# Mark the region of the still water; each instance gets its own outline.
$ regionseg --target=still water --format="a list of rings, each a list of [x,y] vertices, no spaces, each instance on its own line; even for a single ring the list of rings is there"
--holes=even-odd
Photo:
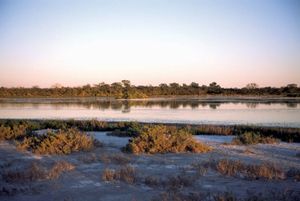
[[[252,124],[272,126],[300,127],[300,100],[277,99],[267,100],[237,100],[219,99],[215,100],[211,99],[196,99],[190,100],[164,99],[123,101],[96,99],[88,98],[90,99],[0,99],[0,118],[48,119],[95,119],[109,121],[133,121],[150,122],[173,123],[210,124]]]

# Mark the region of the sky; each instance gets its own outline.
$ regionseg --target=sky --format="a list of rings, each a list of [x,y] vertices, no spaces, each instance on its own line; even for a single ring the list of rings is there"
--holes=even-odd
[[[173,82],[184,83],[198,82],[206,85],[214,81],[224,87],[242,87],[251,82],[255,82],[260,86],[284,86],[290,83],[300,84],[300,0],[294,0],[113,0],[0,0],[0,86],[11,87],[29,87],[34,86],[49,87],[55,83],[59,83],[65,86],[78,86],[88,84],[96,84],[102,82],[111,83],[126,79],[137,85],[154,85]]]

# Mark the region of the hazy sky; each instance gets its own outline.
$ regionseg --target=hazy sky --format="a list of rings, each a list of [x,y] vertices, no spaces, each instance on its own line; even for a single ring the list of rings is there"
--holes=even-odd
[[[109,83],[126,79],[131,80],[133,84],[153,84],[174,82],[187,83],[194,81],[205,84],[215,81],[225,87],[244,86],[250,82],[255,82],[262,86],[281,86],[291,83],[300,84],[300,0],[294,0],[143,0],[100,0],[96,1],[84,0],[80,1],[72,0],[0,0],[0,86],[24,86],[29,87],[35,85],[47,87],[55,83],[71,86],[83,85],[88,83],[95,84],[104,81]]]

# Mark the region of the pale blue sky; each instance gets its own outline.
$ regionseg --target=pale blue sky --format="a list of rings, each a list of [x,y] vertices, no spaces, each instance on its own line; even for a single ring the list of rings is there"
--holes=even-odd
[[[55,83],[71,86],[83,85],[88,83],[93,84],[104,81],[109,83],[129,78],[134,84],[153,84],[174,82],[187,83],[194,81],[205,84],[215,81],[226,87],[241,87],[250,82],[255,82],[262,86],[281,86],[290,83],[300,84],[300,0],[158,0],[100,0],[96,1],[52,0],[0,0],[0,86],[29,86],[38,85],[42,87],[48,87]]]

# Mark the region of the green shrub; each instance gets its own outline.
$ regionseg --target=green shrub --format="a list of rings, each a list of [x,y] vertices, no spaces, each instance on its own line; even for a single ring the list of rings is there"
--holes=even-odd
[[[7,126],[1,125],[0,128],[0,141],[3,140],[13,140],[17,139],[26,135],[27,127],[27,126],[21,124],[17,124],[12,126]]]
[[[135,154],[142,153],[151,153],[149,154],[158,153],[174,153],[187,152],[202,153],[210,151],[212,148],[195,140],[192,136],[187,130],[164,126],[158,125],[153,126],[145,126],[139,135],[131,140],[130,141],[125,148],[125,150]]]
[[[57,132],[49,131],[44,135],[34,135],[27,137],[25,137],[23,141],[16,146],[20,149],[26,149],[38,154],[69,154],[73,152],[80,151],[87,151],[91,150],[94,146],[94,139],[91,137],[81,132],[76,129],[69,129],[67,130],[58,130]]]
[[[260,143],[265,144],[274,144],[279,142],[279,140],[275,138],[267,136],[263,136],[258,133],[250,132],[246,132],[236,137],[232,140],[232,144],[239,145],[243,145],[256,144]]]

